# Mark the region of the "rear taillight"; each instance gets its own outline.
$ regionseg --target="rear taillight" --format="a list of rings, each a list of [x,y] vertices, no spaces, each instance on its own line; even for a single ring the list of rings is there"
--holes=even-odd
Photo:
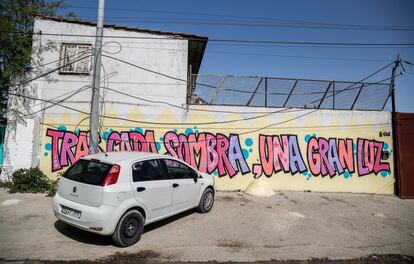
[[[102,184],[103,187],[114,184],[117,182],[120,172],[120,166],[116,164],[114,164],[106,176]]]

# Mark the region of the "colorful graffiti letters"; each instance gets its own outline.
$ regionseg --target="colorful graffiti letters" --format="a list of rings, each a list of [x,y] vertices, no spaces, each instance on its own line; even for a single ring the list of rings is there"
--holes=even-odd
[[[383,155],[388,147],[387,143],[366,139],[357,139],[356,144],[353,139],[329,138],[318,137],[307,135],[304,140],[307,142],[305,156],[303,158],[297,135],[259,135],[258,142],[258,163],[252,164],[252,171],[255,178],[259,178],[263,174],[269,177],[281,172],[293,175],[300,173],[308,175],[324,177],[328,175],[332,178],[338,175],[350,175],[357,170],[359,177],[374,173],[375,174],[388,175],[390,171],[390,165],[386,161],[389,155]],[[250,155],[243,155],[243,150],[240,143],[239,135],[235,134],[225,135],[220,133],[198,132],[187,131],[183,133],[178,133],[174,130],[166,133],[159,139],[163,142],[166,153],[185,161],[202,172],[213,173],[219,176],[227,175],[232,178],[239,173],[243,175],[251,172],[249,165],[246,160]],[[89,154],[89,132],[83,131],[72,132],[60,129],[61,130],[48,129],[46,135],[51,138],[51,143],[46,144],[51,154],[52,172],[57,171],[72,164],[78,159]],[[105,135],[106,144],[105,148],[107,152],[116,151],[137,151],[157,153],[160,149],[160,143],[155,141],[155,134],[153,130],[141,131],[143,130],[119,131],[112,131]],[[247,146],[253,146],[253,141],[250,137]]]
[[[261,164],[253,164],[253,171],[256,178],[260,177],[264,173],[268,177],[272,176],[273,173],[277,173],[283,169],[285,173],[289,172],[293,175],[299,172],[303,172],[307,170],[306,166],[301,155],[296,135],[291,135],[271,136],[259,135],[259,155]]]
[[[352,139],[339,139],[337,145],[337,141],[334,137],[329,139],[321,138],[311,137],[308,142],[307,154],[308,160],[309,168],[311,172],[314,176],[322,175],[322,177],[329,175],[331,177],[335,176],[337,171],[340,176],[347,169],[350,173],[354,172],[353,153],[353,146]]]
[[[321,175],[323,177],[328,175],[332,178],[336,175],[340,175],[345,172],[350,173],[355,173],[354,151],[357,153],[356,158],[358,173],[360,177],[372,173],[377,174],[382,171],[390,172],[390,165],[386,162],[382,162],[383,143],[374,140],[358,139],[357,144],[357,148],[354,150],[354,144],[352,139],[341,139],[331,138],[327,139],[320,137],[311,137],[307,139],[307,162],[310,172],[313,176],[317,176]],[[268,177],[278,172],[283,168],[284,172],[289,172],[293,175],[298,172],[304,173],[308,170],[303,161],[297,141],[297,137],[293,135],[269,136],[259,135],[259,146],[260,164],[253,164],[253,172],[256,178],[260,177],[263,173]]]
[[[357,144],[357,153],[358,172],[359,176],[364,176],[368,174],[373,173],[377,174],[381,171],[390,171],[390,167],[388,163],[381,163],[383,147],[384,143],[373,140],[358,139]]]
[[[197,168],[202,172],[206,172],[211,173],[217,169],[219,176],[229,175],[231,177],[235,176],[239,171],[243,174],[250,172],[250,170],[245,160],[241,149],[238,135],[232,134],[228,137],[222,134],[201,133],[197,134],[192,133],[184,134],[177,134],[171,131],[165,134],[164,139],[164,145],[167,152],[173,156],[183,160]]]
[[[107,152],[118,151],[134,151],[151,152],[156,153],[158,152],[155,143],[154,135],[154,131],[150,130],[147,130],[144,135],[140,132],[132,131],[124,131],[122,132],[112,131],[108,137],[107,144],[106,148]]]
[[[48,129],[46,135],[52,138],[52,149],[51,147],[52,155],[51,154],[52,162],[52,171],[60,170],[64,167],[68,166],[73,163],[78,159],[89,154],[89,133],[82,131],[76,134],[74,132],[64,131],[58,130]],[[101,140],[99,137],[99,142]]]

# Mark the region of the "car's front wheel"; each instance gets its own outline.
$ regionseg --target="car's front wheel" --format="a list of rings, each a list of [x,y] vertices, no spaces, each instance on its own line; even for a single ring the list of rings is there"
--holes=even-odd
[[[143,231],[144,225],[144,219],[140,212],[136,210],[130,210],[123,215],[119,221],[117,226],[113,235],[113,240],[116,245],[122,247],[126,247],[134,244],[140,240]]]
[[[201,197],[197,210],[200,213],[207,213],[212,209],[214,202],[214,193],[212,189],[208,188],[207,188]]]

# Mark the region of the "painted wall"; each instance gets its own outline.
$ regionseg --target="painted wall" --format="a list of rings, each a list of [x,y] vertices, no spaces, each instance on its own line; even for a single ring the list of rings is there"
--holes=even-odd
[[[274,189],[287,190],[303,190],[335,192],[393,193],[393,185],[394,181],[392,155],[391,121],[389,112],[378,112],[282,109],[271,109],[244,107],[204,106],[191,106],[191,110],[187,111],[158,106],[158,114],[150,114],[152,107],[135,107],[130,108],[127,118],[137,122],[129,122],[117,120],[107,121],[101,133],[101,148],[106,151],[146,151],[170,154],[188,162],[201,171],[210,173],[215,176],[218,189],[227,190],[243,190],[254,180],[267,181]],[[87,127],[81,126],[74,131],[75,124],[84,117],[79,115],[73,120],[67,118],[68,113],[57,118],[46,117],[43,131],[41,169],[53,178],[77,159],[88,154],[88,136]],[[125,117],[124,113],[120,113],[114,108],[110,108],[108,115]],[[154,123],[178,123],[175,125],[158,125]],[[245,112],[240,115],[235,112]]]
[[[128,150],[149,151],[175,155],[201,170],[216,176],[217,188],[224,190],[243,190],[253,181],[264,181],[270,184],[274,189],[378,193],[392,194],[394,181],[392,157],[391,120],[388,112],[310,110],[296,109],[277,109],[250,107],[210,106],[190,106],[187,110],[186,99],[186,83],[175,80],[130,66],[107,58],[103,58],[105,82],[101,81],[104,105],[102,111],[107,116],[115,117],[102,119],[101,148],[106,151]],[[87,116],[60,106],[33,101],[32,112],[51,107],[29,118],[29,123],[16,129],[8,127],[6,135],[5,165],[12,170],[22,167],[39,166],[50,178],[55,178],[78,158],[88,154]],[[122,60],[181,79],[187,79],[188,42],[182,39],[168,40],[168,44],[161,39],[118,39],[122,49],[115,43],[106,43],[104,50]],[[46,100],[65,98],[68,94],[75,93],[63,105],[89,113],[91,75],[66,75],[55,72],[32,83],[37,97]],[[34,30],[46,33],[94,35],[95,29],[89,26],[50,21],[36,20]],[[52,43],[58,47],[62,43],[95,43],[93,38],[74,38],[66,36],[43,36],[35,39],[34,46],[42,46]],[[42,63],[53,62],[41,70],[45,72],[58,66],[59,48],[41,52]],[[123,30],[105,29],[104,35],[126,35]],[[145,33],[128,32],[130,36],[153,36]],[[106,86],[131,96],[127,96],[105,89]]]

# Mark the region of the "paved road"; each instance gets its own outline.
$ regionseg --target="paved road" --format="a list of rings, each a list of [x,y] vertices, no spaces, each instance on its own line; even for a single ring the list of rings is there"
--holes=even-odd
[[[390,196],[377,196],[357,194],[338,194],[295,192],[279,192],[271,198],[259,198],[240,193],[218,192],[215,206],[209,214],[203,215],[190,211],[164,221],[147,226],[139,243],[126,249],[113,246],[110,238],[99,236],[75,229],[56,220],[51,209],[51,199],[41,194],[10,194],[0,188],[0,258],[12,260],[26,259],[59,260],[95,259],[122,253],[144,255],[154,260],[183,261],[247,261],[321,258],[344,259],[357,258],[373,254],[400,254],[414,256],[414,200],[403,200]]]

